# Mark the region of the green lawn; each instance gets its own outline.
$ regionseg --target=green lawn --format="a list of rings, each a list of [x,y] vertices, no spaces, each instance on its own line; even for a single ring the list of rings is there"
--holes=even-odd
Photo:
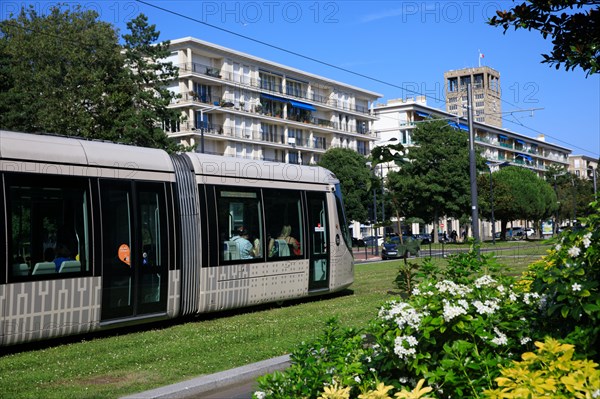
[[[242,311],[208,316],[188,322],[135,333],[115,335],[6,355],[0,358],[0,398],[113,398],[170,384],[202,375],[235,367],[288,353],[299,343],[319,335],[329,317],[337,317],[345,326],[362,327],[376,315],[379,306],[390,297],[389,292],[395,290],[393,283],[399,261],[388,261],[356,265],[355,283],[342,295],[290,303],[282,307],[252,308]],[[521,256],[512,252],[508,259],[518,259],[520,269],[526,266],[525,260],[538,259],[545,249],[536,255]]]

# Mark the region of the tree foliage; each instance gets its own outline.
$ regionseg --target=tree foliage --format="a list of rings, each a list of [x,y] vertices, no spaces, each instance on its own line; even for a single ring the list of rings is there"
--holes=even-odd
[[[119,131],[121,141],[141,146],[165,148],[172,151],[177,149],[173,142],[168,139],[163,129],[164,124],[176,123],[179,118],[179,111],[167,108],[176,95],[168,89],[167,84],[178,78],[178,68],[171,63],[163,61],[170,55],[169,42],[157,43],[159,35],[155,25],[150,25],[146,16],[142,14],[126,24],[130,33],[124,35],[125,44],[124,49],[127,87],[131,91],[130,96],[132,103],[124,114]]]
[[[566,168],[551,167],[546,171],[545,178],[551,184],[556,194],[557,205],[558,209],[555,209],[558,226],[562,225],[564,221],[570,221],[585,216],[589,215],[590,209],[589,204],[594,200],[593,185],[592,181],[584,180],[567,171]]]
[[[350,149],[342,148],[331,148],[322,156],[319,165],[332,171],[340,181],[347,219],[364,222],[368,219],[367,207],[369,203],[369,196],[368,194],[371,183],[371,173],[369,167],[367,166],[365,157]]]
[[[113,106],[105,94],[119,90],[119,78],[122,74],[122,60],[119,53],[118,39],[114,30],[109,24],[97,21],[98,14],[93,11],[62,11],[53,7],[47,16],[39,15],[32,6],[29,10],[22,9],[18,17],[3,21],[0,25],[1,56],[6,87],[0,93],[0,106],[3,111],[0,115],[0,126],[7,129],[31,132],[44,132],[89,137],[93,137],[111,128],[111,118],[106,111]]]
[[[491,18],[488,22],[494,26],[502,26],[505,33],[511,26],[517,29],[538,30],[545,40],[549,35],[552,39],[553,48],[550,54],[542,54],[543,62],[555,66],[558,70],[562,65],[567,71],[580,67],[589,74],[599,73],[600,47],[600,6],[597,0],[530,0],[515,6],[508,11],[497,11],[497,15]]]
[[[553,215],[556,208],[556,197],[551,185],[529,169],[517,166],[507,166],[492,174],[494,217],[502,222],[502,235],[504,236],[507,223],[513,220],[527,220],[540,221]],[[490,207],[490,187],[489,174],[481,174],[479,181],[479,197],[484,215],[489,215]]]
[[[403,214],[418,217],[427,222],[437,222],[439,217],[446,216],[458,218],[470,212],[470,191],[469,143],[468,135],[449,126],[446,121],[433,119],[417,125],[412,136],[416,146],[410,148],[407,154],[408,162],[404,164],[399,171],[390,173],[388,187],[392,195],[397,197],[406,210]],[[477,153],[477,169],[482,169],[484,164],[483,158]]]
[[[0,23],[0,128],[29,132],[40,132],[107,140],[174,150],[179,148],[168,139],[161,126],[163,121],[180,118],[177,113],[166,108],[173,96],[166,88],[166,82],[177,77],[177,69],[159,59],[168,55],[165,44],[153,45],[159,36],[153,25],[148,25],[146,17],[141,15],[128,24],[131,33],[124,36],[125,50],[119,45],[118,35],[112,25],[98,20],[96,11],[84,11],[79,8],[61,10],[59,6],[50,8],[48,15],[39,15],[32,6],[27,9],[23,8],[19,14]]]

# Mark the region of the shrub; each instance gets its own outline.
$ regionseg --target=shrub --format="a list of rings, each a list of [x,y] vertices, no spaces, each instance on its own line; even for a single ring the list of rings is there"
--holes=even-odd
[[[594,211],[590,216],[582,219],[583,228],[562,233],[553,249],[540,261],[530,266],[529,281],[531,290],[540,294],[545,302],[544,313],[538,330],[555,338],[562,338],[567,342],[575,344],[588,356],[600,361],[596,348],[600,342],[598,338],[600,330],[600,209],[599,202],[591,204]]]
[[[573,360],[574,346],[569,344],[563,344],[551,338],[547,338],[544,343],[540,342],[534,343],[538,348],[536,353],[529,352],[522,354],[522,362],[514,361],[511,367],[501,369],[501,377],[496,378],[498,389],[484,391],[486,399],[500,399],[550,397],[558,399],[583,398],[600,398],[600,372],[597,368],[598,364],[587,360]]]
[[[594,202],[592,215],[581,220],[584,228],[562,234],[551,251],[541,261],[534,263],[522,281],[497,274],[498,266],[493,258],[478,253],[476,248],[468,253],[449,257],[448,267],[441,269],[431,262],[425,262],[420,269],[406,263],[400,270],[395,284],[404,291],[402,297],[386,303],[365,330],[341,329],[333,322],[329,323],[322,338],[311,344],[305,344],[292,354],[293,363],[289,370],[260,378],[256,398],[386,398],[391,397],[418,398],[424,395],[441,398],[472,397],[512,398],[537,397],[552,389],[562,389],[561,397],[600,398],[600,391],[595,391],[598,379],[596,364],[582,359],[599,354],[596,350],[600,328],[600,207]],[[538,355],[531,352],[534,341],[542,341],[548,335],[556,339],[565,339],[566,345],[550,339],[543,344],[537,343]],[[518,378],[529,378],[530,393],[516,389],[522,384]],[[572,348],[575,342],[580,351],[577,359]],[[524,351],[523,362],[513,362]],[[495,380],[499,389],[492,389]]]

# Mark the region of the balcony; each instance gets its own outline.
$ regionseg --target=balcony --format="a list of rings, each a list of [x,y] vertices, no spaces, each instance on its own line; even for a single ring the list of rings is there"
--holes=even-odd
[[[340,102],[337,100],[331,100],[327,97],[320,94],[312,93],[305,90],[298,90],[292,89],[288,90],[285,86],[268,82],[261,82],[261,81],[242,74],[223,71],[219,68],[198,63],[186,63],[177,65],[181,72],[190,72],[194,74],[215,78],[234,83],[238,86],[244,87],[258,91],[264,91],[269,93],[281,95],[282,94],[297,99],[308,100],[322,105],[326,105],[334,108],[362,114],[369,115],[369,107],[361,105],[351,105],[345,102]]]

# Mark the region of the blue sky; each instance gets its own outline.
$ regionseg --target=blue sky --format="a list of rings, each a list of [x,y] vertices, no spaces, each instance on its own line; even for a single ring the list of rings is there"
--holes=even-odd
[[[402,98],[423,94],[428,96],[428,105],[443,109],[443,74],[447,70],[478,66],[478,61],[499,71],[501,76],[503,128],[535,138],[544,133],[546,141],[571,149],[574,154],[600,157],[600,73],[588,78],[582,70],[565,72],[541,63],[541,54],[551,51],[551,42],[534,31],[511,30],[504,35],[502,28],[494,28],[484,23],[496,10],[511,8],[513,1],[225,1],[103,0],[98,1],[66,2],[68,8],[78,3],[84,8],[98,11],[101,19],[114,24],[122,33],[126,33],[126,22],[141,13],[145,13],[161,33],[160,40],[167,40],[190,36],[382,94],[381,102],[394,98]],[[1,19],[7,18],[10,12],[31,3],[42,13],[57,2],[46,1],[4,1],[0,3]],[[301,55],[294,55],[280,49],[285,49]],[[485,56],[480,60],[479,51]]]

